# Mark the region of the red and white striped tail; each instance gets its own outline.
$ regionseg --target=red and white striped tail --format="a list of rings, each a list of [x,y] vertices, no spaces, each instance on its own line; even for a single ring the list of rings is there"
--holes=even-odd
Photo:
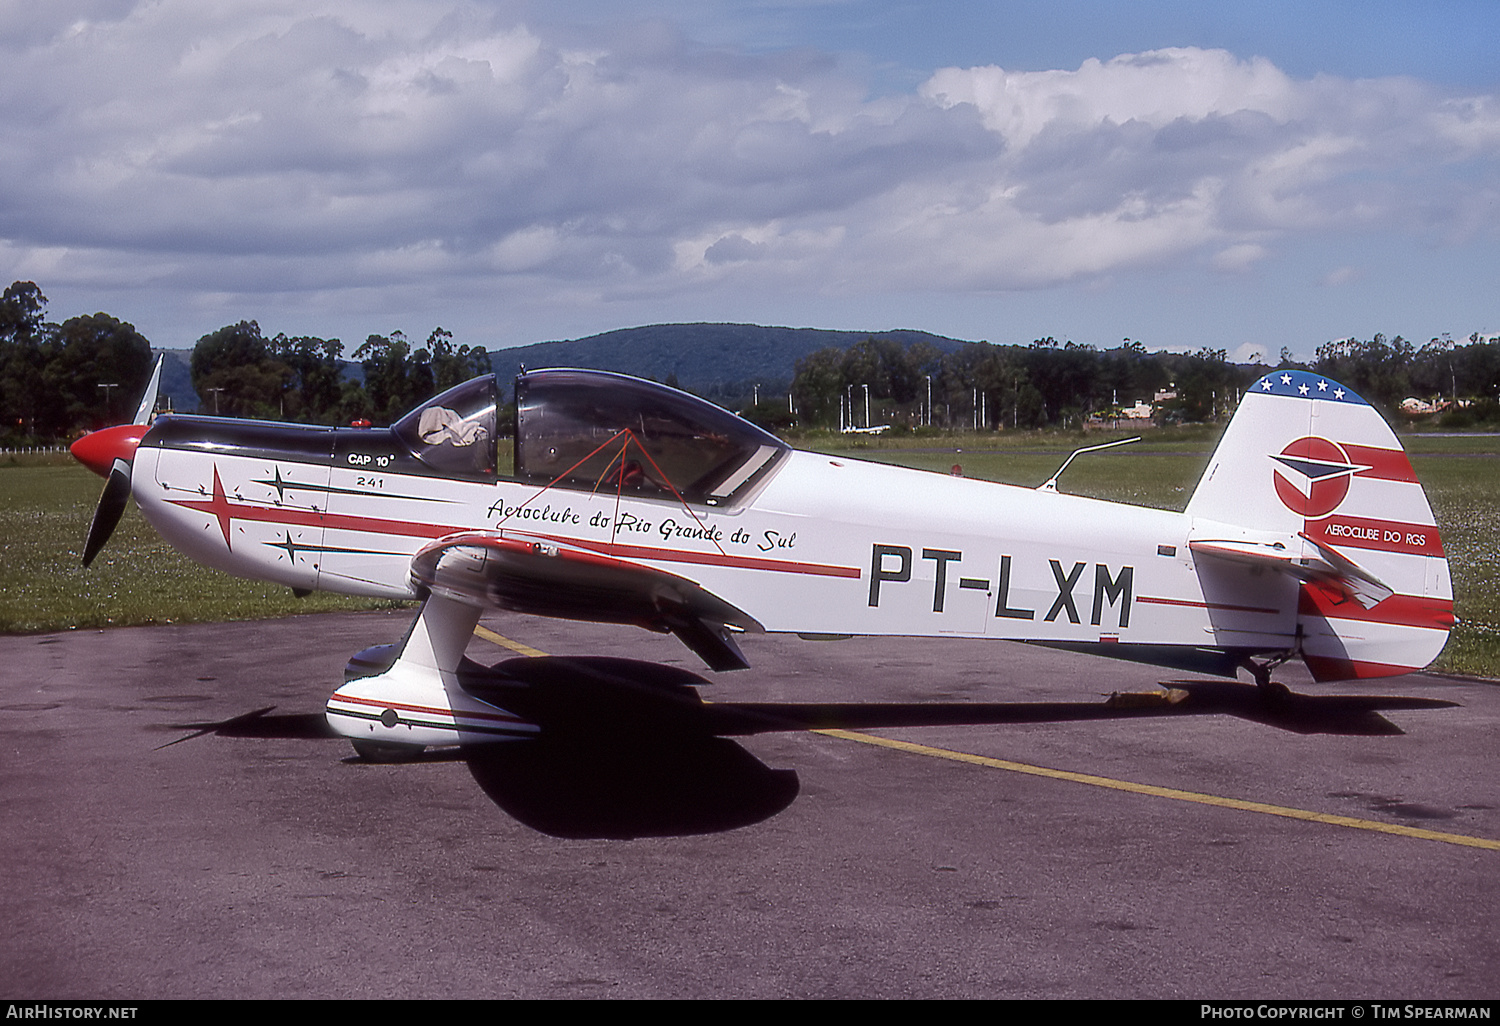
[[[1301,536],[1313,549],[1342,558],[1392,592],[1371,605],[1355,600],[1349,592],[1316,580],[1301,584],[1297,619],[1302,657],[1318,681],[1395,675],[1423,668],[1438,656],[1454,623],[1451,577],[1431,508],[1407,456],[1391,428],[1369,403],[1336,381],[1300,370],[1278,370],[1262,376],[1246,394],[1185,511],[1191,516],[1247,528]]]

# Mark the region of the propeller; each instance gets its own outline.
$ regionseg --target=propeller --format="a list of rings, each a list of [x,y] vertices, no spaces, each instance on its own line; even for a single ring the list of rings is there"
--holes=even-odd
[[[119,425],[93,432],[77,440],[70,448],[72,455],[91,470],[107,479],[93,517],[85,544],[82,560],[83,566],[88,567],[114,531],[127,505],[131,492],[131,473],[134,455],[141,439],[147,432],[156,401],[164,357],[159,357],[134,419],[130,424]]]

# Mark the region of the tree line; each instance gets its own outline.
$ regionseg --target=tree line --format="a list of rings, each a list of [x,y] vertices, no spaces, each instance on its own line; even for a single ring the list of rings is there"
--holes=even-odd
[[[66,439],[79,431],[130,419],[151,370],[150,343],[131,325],[104,313],[71,318],[59,325],[45,321],[46,298],[34,283],[17,281],[0,294],[0,411],[4,418],[0,441],[7,445],[32,444]]]
[[[946,353],[922,342],[905,347],[873,336],[851,347],[823,349],[798,362],[792,389],[796,414],[764,404],[760,419],[779,427],[794,421],[804,427],[865,427],[867,419],[901,428],[929,425],[941,430],[1077,428],[1087,419],[1118,417],[1124,407],[1165,394],[1152,413],[1158,423],[1212,422],[1230,415],[1246,387],[1268,370],[1295,367],[1337,379],[1397,420],[1402,399],[1416,397],[1445,408],[1438,422],[1453,427],[1500,423],[1500,340],[1475,333],[1462,343],[1443,335],[1418,348],[1402,338],[1345,339],[1322,344],[1309,364],[1296,361],[1283,348],[1280,363],[1231,364],[1224,349],[1201,348],[1191,355],[1149,351],[1138,341],[1105,350],[1047,337],[1027,346],[974,343]]]
[[[399,332],[369,336],[346,361],[341,340],[280,334],[266,339],[255,321],[241,321],[201,336],[194,348],[189,366],[201,413],[325,424],[346,424],[358,419],[386,425],[438,392],[491,369],[487,350],[454,343],[452,334],[439,326],[418,346]],[[75,317],[58,324],[46,320],[47,298],[35,283],[17,281],[0,298],[0,446],[60,443],[92,429],[129,420],[148,382],[153,362],[150,342],[130,324],[104,313]]]
[[[968,343],[946,352],[931,344],[869,337],[849,347],[828,347],[799,360],[789,393],[767,394],[746,416],[774,429],[866,426],[867,419],[900,427],[945,429],[1072,428],[1163,392],[1171,396],[1154,406],[1158,422],[1204,422],[1222,419],[1268,364],[1231,364],[1222,349],[1203,348],[1192,354],[1150,352],[1138,341],[1107,350],[1043,337],[1026,346]],[[191,356],[192,383],[204,413],[324,424],[389,423],[440,391],[491,369],[490,354],[481,347],[455,344],[452,333],[437,327],[418,345],[399,332],[369,336],[346,360],[341,340],[279,334],[266,339],[256,321],[240,321],[200,337]],[[16,281],[0,298],[0,445],[63,441],[98,427],[130,419],[153,364],[150,343],[133,326],[105,313],[74,317],[58,324],[46,320],[47,299],[35,283]],[[1344,339],[1323,344],[1309,364],[1296,363],[1285,348],[1276,367],[1301,367],[1336,379],[1395,416],[1404,397],[1464,399],[1441,415],[1441,422],[1454,427],[1500,423],[1500,340],[1474,335],[1459,343],[1444,335],[1418,347],[1401,338]]]
[[[1482,336],[1476,332],[1461,343],[1444,334],[1419,347],[1397,335],[1389,340],[1381,333],[1366,341],[1351,338],[1326,343],[1318,348],[1312,369],[1345,384],[1392,415],[1404,398],[1413,397],[1447,407],[1438,420],[1443,426],[1462,428],[1483,424],[1500,424],[1500,338]]]
[[[847,349],[824,349],[799,362],[792,390],[800,423],[808,427],[867,426],[865,391],[870,397],[869,419],[901,426],[931,426],[940,430],[1078,428],[1090,417],[1118,415],[1120,409],[1163,392],[1176,394],[1158,406],[1158,418],[1172,422],[1214,420],[1232,408],[1240,392],[1263,368],[1229,364],[1224,350],[1201,349],[1195,354],[1148,353],[1140,342],[1127,342],[1109,351],[1047,337],[1027,346],[974,343],[946,353],[922,342],[906,347],[873,336]]]
[[[452,333],[438,326],[421,346],[415,346],[398,330],[387,336],[371,334],[351,355],[363,372],[362,379],[348,373],[341,340],[279,334],[267,340],[255,321],[243,321],[204,335],[194,347],[191,362],[192,381],[204,411],[220,415],[326,424],[347,424],[358,419],[386,425],[437,393],[492,369],[486,349],[454,344]]]

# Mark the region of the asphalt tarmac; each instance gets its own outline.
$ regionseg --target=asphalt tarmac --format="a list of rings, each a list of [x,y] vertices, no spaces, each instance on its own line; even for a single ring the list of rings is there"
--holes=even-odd
[[[710,677],[707,708],[565,679],[536,687],[552,740],[386,766],[363,763],[323,726],[321,708],[355,650],[399,638],[411,615],[374,613],[0,638],[0,999],[302,998],[1001,997],[1492,999],[1500,994],[1500,686],[1432,675],[1318,687],[1297,670],[1278,675],[1297,694],[1267,706],[1250,686],[1203,681],[1174,707],[1104,697],[1150,691],[1171,672],[1001,642],[746,638],[752,670],[710,675],[670,636],[505,615],[482,626],[547,654],[651,659]],[[480,636],[469,653],[487,663],[519,656]]]

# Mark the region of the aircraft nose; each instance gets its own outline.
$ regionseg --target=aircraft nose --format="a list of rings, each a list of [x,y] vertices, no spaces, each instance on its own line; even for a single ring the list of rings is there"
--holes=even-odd
[[[80,438],[69,448],[74,458],[102,477],[108,477],[117,458],[131,462],[141,439],[150,428],[144,424],[123,424],[95,431]]]

